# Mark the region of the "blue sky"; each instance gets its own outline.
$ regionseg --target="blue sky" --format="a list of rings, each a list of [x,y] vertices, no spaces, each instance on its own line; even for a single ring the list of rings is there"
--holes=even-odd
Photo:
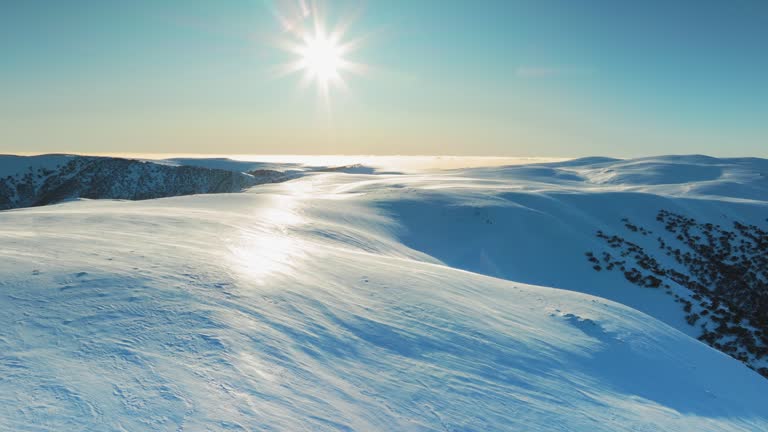
[[[768,156],[768,1],[652,1],[542,0],[470,1],[448,0],[329,1],[321,5],[331,25],[357,10],[346,39],[364,38],[361,46],[347,57],[370,67],[363,75],[342,73],[347,89],[333,89],[326,109],[312,87],[300,88],[300,75],[276,76],[277,66],[293,58],[274,43],[287,37],[275,16],[289,16],[297,0],[139,0],[127,1],[69,0],[9,0],[0,3],[0,152],[125,152],[293,154],[433,154],[535,156],[634,155],[695,153]]]

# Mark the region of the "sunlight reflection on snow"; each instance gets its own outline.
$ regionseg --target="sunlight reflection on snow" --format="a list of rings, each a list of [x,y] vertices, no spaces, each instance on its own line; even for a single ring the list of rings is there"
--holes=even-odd
[[[258,225],[251,227],[243,227],[232,249],[236,266],[238,270],[253,282],[263,285],[275,274],[287,272],[299,261],[304,254],[304,243],[291,233],[291,229],[303,224],[305,220],[298,211],[298,201],[295,196],[285,195],[273,195],[266,205],[256,210],[254,219],[258,221]]]

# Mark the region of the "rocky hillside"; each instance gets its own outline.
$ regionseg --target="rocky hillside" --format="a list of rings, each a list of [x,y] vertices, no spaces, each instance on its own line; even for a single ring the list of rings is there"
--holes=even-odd
[[[622,221],[626,229],[622,235],[608,234],[598,230],[597,236],[605,241],[611,250],[603,250],[599,256],[590,251],[585,254],[595,270],[620,271],[629,282],[646,288],[663,288],[685,310],[687,324],[701,327],[699,340],[738,359],[768,378],[768,368],[765,361],[768,356],[768,232],[758,226],[734,221],[725,226],[708,222],[704,223],[690,217],[661,209],[656,217],[657,225],[651,228],[637,225],[625,217]],[[672,287],[684,287],[691,295],[679,295]],[[643,237],[656,240],[651,242],[643,241]]]
[[[46,155],[31,157],[3,156],[0,165],[0,210],[47,205],[75,198],[139,200],[197,194],[238,192],[250,186],[281,181],[287,178],[281,171],[261,170],[246,173],[192,166],[173,166],[145,161],[107,157],[96,157],[61,155]]]

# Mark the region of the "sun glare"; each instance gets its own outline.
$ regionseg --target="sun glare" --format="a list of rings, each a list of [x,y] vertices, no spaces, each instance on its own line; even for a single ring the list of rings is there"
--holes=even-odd
[[[314,83],[320,96],[328,108],[331,88],[338,87],[343,89],[347,87],[343,76],[344,72],[361,73],[368,69],[363,64],[352,62],[346,57],[362,44],[360,39],[350,40],[346,38],[346,33],[352,21],[351,19],[343,20],[330,31],[316,3],[306,3],[302,0],[292,13],[285,14],[293,18],[279,18],[286,36],[277,44],[285,51],[296,56],[293,60],[281,66],[279,70],[279,76],[297,72],[302,74],[301,87]]]
[[[339,46],[332,40],[322,35],[316,35],[312,37],[305,38],[305,45],[302,51],[302,65],[306,72],[310,74],[312,79],[326,83],[339,78],[338,71],[342,61]]]

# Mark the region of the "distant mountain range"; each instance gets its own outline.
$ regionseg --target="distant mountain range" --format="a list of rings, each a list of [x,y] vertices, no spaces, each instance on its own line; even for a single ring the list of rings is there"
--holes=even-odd
[[[65,155],[44,155],[35,157],[0,156],[0,210],[47,205],[78,198],[139,200],[198,194],[239,192],[246,188],[260,184],[278,182],[291,177],[282,172],[262,169],[245,172],[188,165],[173,165],[159,162],[117,158]]]

